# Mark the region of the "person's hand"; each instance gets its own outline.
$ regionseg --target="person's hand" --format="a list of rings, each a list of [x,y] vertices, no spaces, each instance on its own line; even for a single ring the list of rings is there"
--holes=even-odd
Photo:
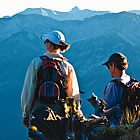
[[[29,128],[29,117],[23,117],[23,121],[22,121],[25,127]]]

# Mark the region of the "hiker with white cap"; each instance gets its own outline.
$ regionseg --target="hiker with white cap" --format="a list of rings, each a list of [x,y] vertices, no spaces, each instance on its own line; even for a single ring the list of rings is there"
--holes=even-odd
[[[78,107],[76,108],[80,108],[79,102],[78,102],[80,99],[79,88],[75,71],[73,67],[62,54],[59,53],[64,52],[71,46],[66,43],[65,42],[65,38],[63,34],[59,31],[54,31],[50,32],[41,36],[41,38],[44,42],[47,51],[43,56],[33,59],[27,71],[25,79],[21,97],[21,101],[23,114],[23,123],[28,129],[29,125],[29,117],[31,116],[35,109],[39,107],[50,103],[53,104],[55,99],[59,97],[59,98],[74,97],[76,101]]]

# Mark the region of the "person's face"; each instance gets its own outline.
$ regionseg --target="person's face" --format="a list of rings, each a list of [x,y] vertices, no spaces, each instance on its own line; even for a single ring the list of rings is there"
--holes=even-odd
[[[108,68],[110,72],[112,78],[115,78],[115,64],[114,63],[110,63],[109,65],[108,63]]]

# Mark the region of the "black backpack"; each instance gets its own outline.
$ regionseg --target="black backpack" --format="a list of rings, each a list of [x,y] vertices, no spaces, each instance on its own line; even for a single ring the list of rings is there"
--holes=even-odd
[[[124,106],[123,117],[122,124],[127,125],[133,123],[138,120],[139,116],[140,106],[140,82],[139,82],[133,78],[131,77],[130,76],[131,80],[131,83],[124,84],[124,82],[123,84],[120,80],[116,79],[111,81],[115,83],[118,85],[123,88],[123,97],[122,95],[123,101],[123,108]]]
[[[41,66],[37,74],[38,80],[38,82],[36,90],[37,99],[44,103],[48,104],[49,103],[53,103],[57,100],[61,98],[66,98],[65,85],[65,79],[61,69],[60,63],[59,61],[55,59],[51,59],[46,56],[41,56],[42,62]]]

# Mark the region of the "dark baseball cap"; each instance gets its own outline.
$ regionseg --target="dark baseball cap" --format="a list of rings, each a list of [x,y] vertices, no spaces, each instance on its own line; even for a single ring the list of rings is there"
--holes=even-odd
[[[107,65],[111,63],[113,63],[111,62],[120,63],[125,63],[123,62],[127,63],[127,58],[121,53],[116,53],[112,54],[109,58],[108,61],[106,61],[103,65],[109,66]]]

